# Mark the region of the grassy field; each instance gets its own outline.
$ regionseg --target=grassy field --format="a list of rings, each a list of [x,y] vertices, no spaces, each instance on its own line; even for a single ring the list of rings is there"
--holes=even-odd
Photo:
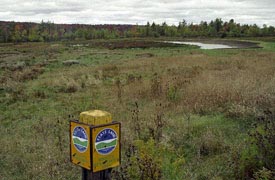
[[[274,175],[274,144],[268,142],[274,142],[275,82],[275,41],[262,41],[257,39],[263,48],[249,49],[201,50],[193,46],[168,46],[152,42],[124,43],[118,41],[98,41],[45,43],[0,44],[0,138],[0,180],[19,179],[81,179],[81,169],[71,164],[69,158],[69,119],[78,119],[80,112],[92,109],[106,110],[113,114],[114,120],[122,122],[122,166],[113,170],[113,179],[230,179],[269,178]],[[260,140],[263,134],[272,141]]]

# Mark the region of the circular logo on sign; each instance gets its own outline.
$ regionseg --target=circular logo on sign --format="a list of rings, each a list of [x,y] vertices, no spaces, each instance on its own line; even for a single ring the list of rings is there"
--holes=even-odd
[[[78,126],[74,128],[72,137],[73,141],[73,143],[75,147],[78,151],[82,153],[86,151],[88,147],[88,139],[87,134],[84,128],[83,128],[79,126]]]
[[[100,154],[105,155],[110,154],[116,147],[118,139],[117,136],[116,132],[113,129],[107,128],[108,129],[104,129],[97,134],[95,144],[96,151]]]

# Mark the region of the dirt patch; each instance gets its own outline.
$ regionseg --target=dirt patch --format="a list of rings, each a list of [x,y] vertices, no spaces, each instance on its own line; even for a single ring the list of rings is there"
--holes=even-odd
[[[81,63],[77,60],[68,60],[61,62],[64,64],[62,65],[69,66],[79,64]]]
[[[140,48],[144,49],[146,48],[163,47],[183,47],[187,45],[176,44],[172,44],[161,42],[152,41],[148,40],[116,40],[110,41],[110,40],[108,41],[93,41],[89,42],[89,47],[97,47],[106,48],[111,50],[115,49],[132,48]],[[72,44],[68,44],[68,46],[72,46]]]

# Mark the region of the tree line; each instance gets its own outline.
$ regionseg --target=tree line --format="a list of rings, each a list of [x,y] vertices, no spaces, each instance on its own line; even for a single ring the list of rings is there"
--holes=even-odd
[[[254,37],[275,36],[275,27],[264,25],[261,27],[256,24],[252,25],[236,23],[233,18],[228,22],[218,18],[215,19],[209,22],[203,21],[198,24],[188,23],[184,20],[178,23],[178,25],[169,25],[165,22],[161,24],[151,23],[148,22],[146,25],[95,25],[73,24],[55,24],[49,21],[47,22],[42,21],[41,23],[13,22],[0,21],[0,42],[45,42],[67,40],[80,40],[103,39],[119,38],[142,37],[216,37],[224,38],[227,37]]]

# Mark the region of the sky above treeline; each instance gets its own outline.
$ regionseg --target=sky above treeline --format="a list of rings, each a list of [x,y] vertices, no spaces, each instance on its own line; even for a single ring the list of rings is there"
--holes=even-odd
[[[232,19],[241,24],[255,24],[262,26],[263,24],[275,26],[275,0],[0,0],[0,21],[38,22],[45,21],[50,21],[55,23],[102,24],[137,24],[142,25],[147,23],[147,21],[151,22],[160,23],[165,22],[171,25],[178,25],[178,23],[184,19],[189,23],[193,22],[196,24],[206,20],[208,22],[217,18],[221,18],[225,21]]]

